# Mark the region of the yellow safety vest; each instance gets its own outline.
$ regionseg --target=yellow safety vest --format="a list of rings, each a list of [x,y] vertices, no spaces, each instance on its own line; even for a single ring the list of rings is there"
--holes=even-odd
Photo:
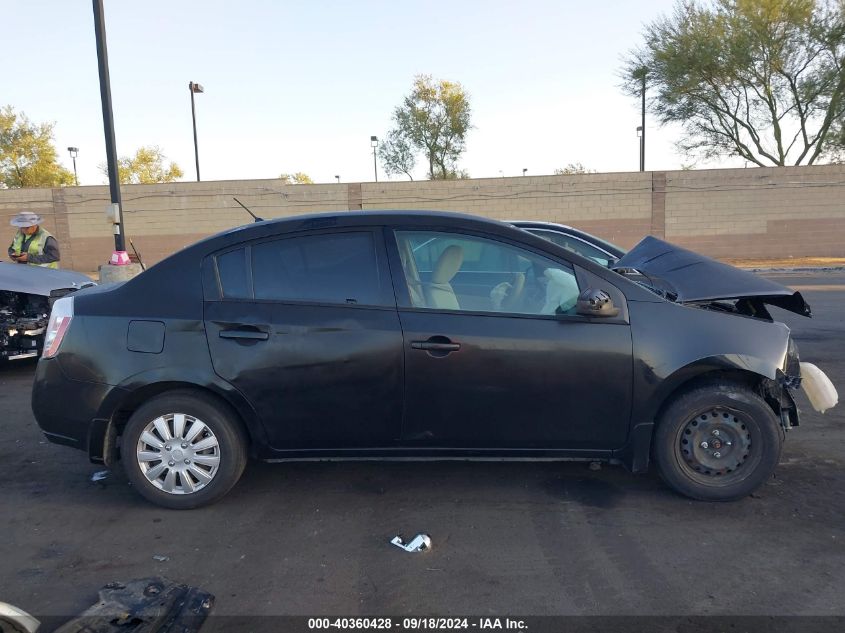
[[[27,254],[39,256],[42,255],[48,238],[53,236],[43,228],[39,227],[38,231],[30,242],[27,249]],[[22,231],[18,230],[14,238],[12,245],[12,249],[16,255],[20,255],[24,239],[26,237]],[[58,262],[39,264],[28,262],[30,265],[58,269]]]

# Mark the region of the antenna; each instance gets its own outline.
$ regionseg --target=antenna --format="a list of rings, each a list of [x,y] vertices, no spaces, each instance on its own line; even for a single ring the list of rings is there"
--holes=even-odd
[[[233,200],[245,210],[253,217],[255,222],[260,222],[264,219],[256,215],[245,205],[239,200],[235,197],[233,197]]]

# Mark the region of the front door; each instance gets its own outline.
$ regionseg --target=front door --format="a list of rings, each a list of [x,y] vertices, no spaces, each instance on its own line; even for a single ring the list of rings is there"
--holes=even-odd
[[[632,384],[632,348],[630,328],[624,318],[599,320],[576,315],[574,309],[579,290],[573,267],[566,262],[511,244],[477,235],[419,230],[394,232],[395,242],[391,244],[395,283],[406,295],[400,299],[400,317],[404,334],[406,397],[402,434],[405,445],[489,449],[526,448],[612,449],[626,441],[630,413]]]
[[[216,255],[209,261],[219,282],[220,296],[207,298],[205,305],[206,332],[215,372],[233,385],[251,402],[266,430],[270,445],[277,449],[300,449],[382,447],[394,445],[399,436],[402,404],[402,334],[385,259],[383,232],[365,229],[345,231],[311,232],[245,244]]]

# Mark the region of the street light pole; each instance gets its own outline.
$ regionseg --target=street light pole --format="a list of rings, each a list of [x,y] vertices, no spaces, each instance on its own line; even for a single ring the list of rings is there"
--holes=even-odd
[[[200,182],[200,173],[198,151],[197,130],[196,125],[195,102],[194,94],[204,92],[203,86],[197,83],[191,81],[189,84],[189,88],[191,99],[191,104],[193,128],[193,132],[195,151],[196,177],[197,181]]]
[[[373,152],[374,172],[375,182],[378,182],[377,166],[376,157],[376,149],[379,142],[377,136],[371,136],[371,139],[370,139]]]
[[[73,162],[73,166],[75,181],[75,185],[79,186],[77,171],[76,159],[78,155],[78,147],[67,147],[68,150]]]
[[[113,218],[115,247],[115,251],[125,251],[125,244],[123,227],[122,206],[112,107],[104,15],[103,0],[92,0],[94,17],[96,43],[99,71],[99,76],[105,140],[107,159],[107,167],[111,201],[114,211]]]

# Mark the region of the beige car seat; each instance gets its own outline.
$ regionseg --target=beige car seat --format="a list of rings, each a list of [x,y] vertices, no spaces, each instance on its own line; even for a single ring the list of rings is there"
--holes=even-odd
[[[451,245],[445,249],[436,262],[432,275],[431,282],[422,284],[428,308],[459,310],[460,306],[458,300],[450,283],[462,265],[463,259],[463,249],[457,245]]]

